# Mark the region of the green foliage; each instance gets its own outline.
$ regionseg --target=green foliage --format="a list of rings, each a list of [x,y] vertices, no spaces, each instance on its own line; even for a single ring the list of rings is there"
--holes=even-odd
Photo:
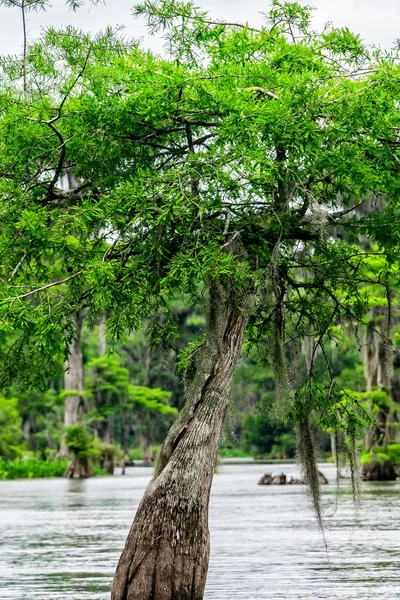
[[[19,340],[15,352],[19,360],[8,364],[5,374],[23,365],[26,344],[47,363],[62,352],[61,334],[69,331],[68,316],[84,294],[90,320],[109,308],[108,340],[126,340],[126,330],[165,310],[165,298],[180,290],[195,298],[208,286],[211,277],[234,277],[237,286],[248,286],[249,278],[261,283],[272,256],[283,285],[296,292],[284,299],[287,328],[293,327],[291,315],[302,315],[298,328],[300,334],[310,326],[329,337],[333,309],[345,317],[359,318],[367,300],[357,287],[370,268],[362,261],[354,234],[361,230],[378,238],[379,247],[386,243],[378,226],[396,210],[395,146],[382,144],[381,139],[392,140],[399,116],[393,101],[398,71],[395,62],[367,52],[346,29],[317,35],[310,28],[310,10],[295,4],[276,2],[267,18],[269,25],[258,32],[245,28],[209,24],[203,12],[183,3],[149,2],[136,9],[155,25],[166,28],[174,49],[182,56],[199,53],[208,57],[206,61],[162,61],[126,43],[109,31],[93,40],[69,28],[61,34],[50,30],[28,53],[29,69],[36,75],[29,92],[34,103],[18,103],[18,88],[4,72],[9,88],[1,97],[3,147],[0,159],[2,171],[11,174],[1,182],[5,201],[3,247],[12,239],[21,239],[2,268],[8,277],[23,258],[9,290],[4,289],[3,300],[7,316],[4,342],[12,331]],[[388,194],[392,200],[382,215],[358,219],[327,216],[327,210],[338,213],[373,190]],[[52,166],[58,176],[66,175],[67,167],[59,166],[61,149],[65,165],[72,164],[82,185],[69,193],[61,190],[49,171]],[[352,240],[333,241],[327,234],[328,222],[348,229]],[[310,247],[310,252],[304,253],[303,278],[298,278],[297,257],[293,253],[296,239]],[[269,331],[263,302],[254,318],[260,339]],[[248,254],[226,251],[235,235]],[[112,231],[113,244],[95,234],[100,230]],[[35,164],[25,164],[21,157],[27,152],[36,157]],[[349,78],[345,73],[356,64],[363,71]],[[293,45],[290,30],[304,35]],[[192,145],[188,143],[186,125],[189,120]],[[394,229],[389,246],[396,252]],[[190,195],[199,180],[199,194]],[[168,319],[157,328],[169,328]]]
[[[87,0],[65,0],[66,5],[71,9],[74,11],[88,3]],[[105,2],[105,0],[89,0],[89,4],[94,5],[100,4]]]
[[[43,10],[49,5],[47,0],[26,0],[22,3],[21,1],[17,0],[0,0],[0,6],[15,7],[22,9],[27,12]]]
[[[25,479],[30,479],[56,477],[63,477],[68,465],[68,460],[64,459],[60,460],[53,460],[49,461],[32,459],[16,460],[10,461],[0,460],[0,480]],[[96,465],[93,465],[93,473],[97,476],[102,476],[107,475],[105,470]]]
[[[294,458],[296,450],[295,438],[292,434],[292,426],[279,423],[271,419],[271,413],[266,407],[261,404],[255,414],[250,414],[245,417],[243,422],[244,436],[244,445],[246,449],[258,456],[267,456],[271,458]]]
[[[95,407],[88,415],[88,420],[102,420],[111,416],[121,409],[123,404],[127,402],[130,386],[128,370],[121,366],[120,362],[117,357],[103,357],[94,359],[88,363],[87,370],[86,387],[90,398],[94,399]]]
[[[100,465],[101,463],[102,465],[106,456],[112,463],[115,460],[119,460],[123,458],[124,454],[122,450],[119,445],[115,444],[107,444],[103,443],[97,439],[96,440],[95,447],[99,454]]]
[[[44,10],[51,5],[49,3],[47,0],[24,0],[24,3],[20,0],[0,0],[0,6],[15,7],[22,9],[27,12],[42,10]],[[86,4],[86,0],[65,0],[65,4],[70,8],[74,10]],[[98,4],[104,0],[89,0],[89,4]]]
[[[362,464],[369,464],[374,462],[382,465],[387,464],[400,465],[400,444],[390,444],[385,447],[374,448],[371,452],[364,452],[361,457]]]
[[[64,474],[68,465],[68,460],[46,461],[31,459],[25,460],[0,461],[0,480],[13,479],[35,478],[56,477],[62,477]]]
[[[65,438],[66,446],[75,458],[80,459],[84,459],[95,458],[99,456],[99,450],[96,445],[95,440],[88,430],[83,425],[72,425],[65,428]]]
[[[13,392],[18,394],[19,402],[19,407],[22,419],[29,424],[29,436],[26,442],[27,449],[34,452],[44,460],[57,453],[60,445],[61,433],[63,425],[63,401],[56,389],[51,388],[46,390],[28,390],[14,389]],[[55,385],[54,381],[49,385]],[[60,385],[58,381],[56,385]]]
[[[184,374],[190,379],[193,371],[193,359],[196,353],[202,346],[205,340],[205,336],[201,336],[203,337],[190,343],[181,351],[177,358],[177,369],[179,373]]]
[[[136,461],[143,460],[144,454],[144,453],[143,449],[139,448],[131,448],[128,453],[128,454],[130,458],[133,462]]]
[[[367,452],[363,453],[361,457],[361,463],[364,465],[372,463],[376,463],[382,465],[384,465],[391,462],[389,455],[381,451],[377,452],[371,452],[367,453]]]
[[[247,458],[247,457],[251,456],[250,452],[240,447],[228,447],[220,446],[218,453],[218,455],[222,458]]]
[[[372,404],[374,411],[377,412],[382,408],[389,408],[393,403],[391,398],[387,391],[381,390],[374,390],[358,395],[362,398],[369,399]]]
[[[129,403],[133,405],[138,405],[149,411],[153,411],[162,415],[177,415],[177,409],[168,405],[171,394],[159,389],[153,389],[141,386],[130,386],[129,391]]]
[[[296,441],[295,436],[290,432],[282,433],[276,436],[272,447],[269,456],[274,459],[279,459],[294,458],[296,451]]]
[[[391,462],[395,465],[399,466],[400,464],[400,444],[390,444],[386,447],[386,451]]]
[[[110,417],[124,409],[134,407],[141,407],[146,410],[165,415],[171,414],[176,415],[178,410],[168,405],[171,394],[159,389],[151,389],[144,386],[135,386],[130,383],[129,372],[121,363],[117,357],[104,357],[93,359],[87,366],[88,376],[86,380],[86,385],[89,395],[95,402],[95,408],[87,414],[89,420],[100,421]]]
[[[14,398],[5,398],[0,395],[0,458],[12,459],[20,455],[21,451],[20,445],[22,441],[21,426],[21,417],[18,408],[18,399]]]
[[[129,456],[132,461],[140,461],[144,459],[145,454],[145,450],[142,448],[131,448],[128,453]],[[160,445],[153,445],[151,448],[152,453],[154,457],[157,456],[158,453],[160,449]]]
[[[101,442],[97,439],[95,441],[95,445],[100,466],[105,469],[107,473],[112,475],[114,472],[114,467],[117,461],[121,461],[124,457],[124,453],[120,446],[116,444],[107,443]]]

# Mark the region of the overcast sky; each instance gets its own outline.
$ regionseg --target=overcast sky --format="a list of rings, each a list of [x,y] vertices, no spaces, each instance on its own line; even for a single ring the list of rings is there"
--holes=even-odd
[[[338,26],[347,26],[353,31],[360,34],[365,41],[372,44],[379,44],[388,47],[400,36],[400,0],[315,0],[311,2],[300,0],[303,4],[312,4],[316,9],[314,16],[316,26],[321,26],[329,20]],[[137,38],[145,36],[144,24],[131,18],[131,10],[136,0],[106,0],[106,4],[102,6],[81,8],[75,14],[64,7],[64,0],[52,0],[52,6],[46,13],[30,14],[28,22],[29,38],[34,40],[40,33],[41,27],[52,25],[56,27],[69,24],[78,26],[85,30],[97,31],[103,29],[108,25],[124,25],[126,34]],[[243,22],[247,21],[255,27],[262,22],[261,11],[268,11],[269,0],[197,0],[197,5],[208,10],[216,18]],[[0,7],[0,54],[17,53],[21,50],[21,27],[18,9]],[[161,48],[160,42],[146,38],[144,43],[157,51]]]

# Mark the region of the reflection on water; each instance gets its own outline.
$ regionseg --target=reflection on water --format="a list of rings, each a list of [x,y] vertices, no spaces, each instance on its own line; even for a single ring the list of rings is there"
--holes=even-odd
[[[214,480],[210,510],[212,553],[206,595],[206,600],[264,600],[268,598],[291,600],[327,599],[334,600],[392,600],[400,596],[399,568],[400,564],[400,483],[369,483],[363,485],[362,503],[356,520],[350,492],[345,486],[340,495],[337,509],[333,466],[324,466],[322,470],[332,482],[324,488],[324,503],[328,517],[326,527],[327,552],[317,527],[303,486],[256,486],[257,481],[266,467],[258,465],[225,465]],[[83,481],[37,480],[0,482],[0,600],[108,600],[113,574],[136,508],[151,474],[150,468],[127,469],[127,475]],[[275,466],[274,472],[285,471],[289,476],[296,473],[295,465]]]

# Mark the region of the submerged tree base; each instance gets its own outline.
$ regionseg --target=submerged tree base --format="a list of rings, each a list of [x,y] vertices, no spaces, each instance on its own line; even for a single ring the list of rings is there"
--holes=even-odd
[[[392,481],[396,480],[397,475],[394,467],[392,463],[388,462],[375,460],[370,462],[363,465],[362,478],[367,481]]]
[[[93,477],[94,473],[92,469],[88,463],[80,462],[74,459],[69,465],[67,469],[64,474],[64,478],[77,479],[83,479]]]

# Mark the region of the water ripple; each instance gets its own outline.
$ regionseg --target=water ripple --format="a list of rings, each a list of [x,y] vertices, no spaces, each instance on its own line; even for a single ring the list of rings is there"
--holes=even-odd
[[[210,507],[210,523],[212,550],[205,600],[264,600],[268,598],[291,600],[377,600],[392,600],[400,596],[399,569],[400,565],[399,500],[400,483],[390,484],[369,483],[364,485],[361,508],[356,515],[346,484],[338,496],[333,482],[324,488],[323,500],[326,511],[326,548],[315,521],[305,489],[300,486],[256,486],[257,482],[264,469],[261,465],[225,465],[214,479]],[[0,482],[0,600],[109,600],[112,577],[135,511],[151,474],[150,469],[131,469],[126,475],[85,481],[41,480]],[[295,466],[278,464],[273,471],[296,475]],[[328,478],[334,481],[333,467],[324,465],[323,469]]]

